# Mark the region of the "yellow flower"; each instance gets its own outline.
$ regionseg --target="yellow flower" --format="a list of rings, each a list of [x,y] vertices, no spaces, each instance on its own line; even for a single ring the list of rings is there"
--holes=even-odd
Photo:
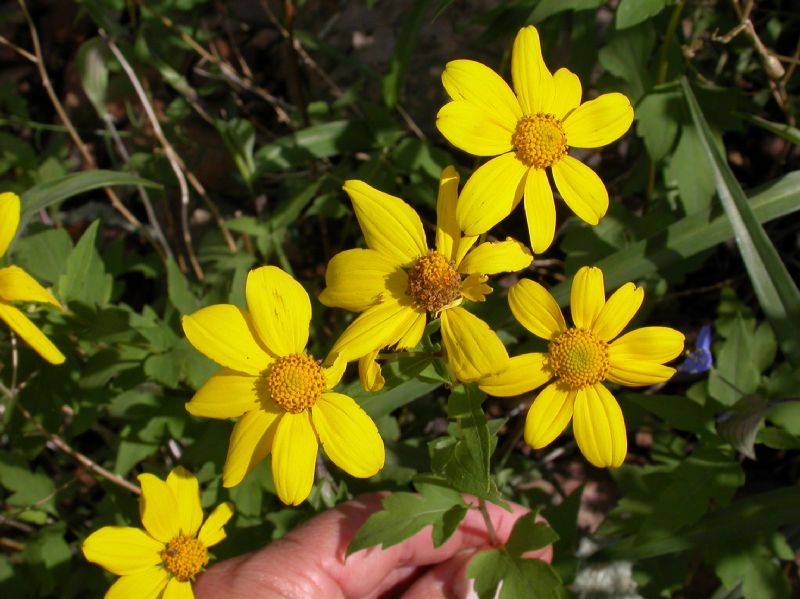
[[[481,389],[494,396],[512,396],[530,391],[554,379],[535,399],[528,413],[525,425],[525,441],[536,449],[547,446],[563,431],[572,417],[575,438],[584,456],[597,467],[618,467],[623,463],[627,448],[625,424],[619,405],[602,381],[629,386],[653,385],[668,380],[676,369],[662,365],[678,356],[683,350],[684,336],[676,330],[665,327],[643,327],[616,338],[637,312],[643,301],[644,291],[628,282],[605,300],[602,270],[595,267],[582,267],[576,275],[571,288],[571,310],[574,327],[568,329],[557,302],[541,285],[530,280],[522,280],[510,290],[509,303],[515,318],[531,333],[549,342],[548,353],[528,353],[511,358],[507,370],[495,376],[483,378],[479,383]]]
[[[86,559],[121,577],[108,590],[105,599],[187,599],[195,597],[190,583],[202,571],[209,561],[208,548],[222,541],[226,535],[223,527],[233,515],[233,507],[229,502],[217,506],[204,523],[197,479],[180,465],[171,471],[165,482],[150,473],[138,476],[142,491],[139,502],[141,519],[144,529],[130,527],[110,526],[99,529],[84,540],[82,547]]]
[[[185,408],[195,416],[223,419],[241,417],[234,427],[223,472],[223,484],[227,487],[238,485],[249,472],[270,453],[272,473],[278,495],[284,503],[298,505],[308,497],[313,483],[319,438],[328,457],[338,466],[355,477],[366,478],[374,475],[384,466],[385,448],[375,424],[351,397],[330,391],[341,379],[346,362],[338,359],[330,368],[324,368],[306,352],[311,316],[310,299],[303,287],[290,276],[276,267],[266,266],[250,271],[246,283],[246,299],[249,311],[227,304],[212,305],[183,318],[183,329],[190,343],[203,354],[224,367],[199,389]]]
[[[608,191],[593,170],[568,154],[569,147],[596,148],[614,141],[626,132],[632,123],[633,110],[628,99],[620,93],[604,94],[581,105],[581,83],[575,74],[564,68],[551,75],[543,60],[536,27],[529,26],[520,30],[513,45],[511,65],[514,92],[499,75],[483,64],[468,60],[456,60],[448,63],[442,75],[443,84],[452,101],[441,108],[437,116],[437,127],[453,145],[476,156],[497,156],[478,169],[465,185],[457,211],[458,226],[468,235],[478,235],[488,230],[508,215],[524,195],[524,205],[533,251],[538,254],[547,250],[554,238],[556,216],[553,193],[545,170],[550,168],[559,193],[575,214],[588,223],[596,225],[608,208]]]
[[[452,167],[446,167],[441,176],[437,205],[436,250],[429,250],[420,218],[414,210],[401,199],[379,191],[361,181],[348,180],[343,187],[350,197],[368,248],[347,250],[332,257],[326,272],[326,287],[319,298],[322,304],[363,313],[347,327],[331,351],[349,360],[360,359],[361,382],[378,380],[381,372],[373,365],[377,349],[393,346],[402,349],[414,347],[421,341],[428,314],[441,317],[442,343],[449,365],[460,381],[471,381],[504,368],[509,357],[501,341],[487,324],[460,306],[464,299],[481,303],[492,289],[486,284],[488,274],[519,270],[531,264],[532,256],[524,245],[511,239],[495,243],[487,242],[474,247],[477,237],[462,237],[455,221],[459,176]]]
[[[15,265],[0,269],[0,318],[20,337],[43,358],[53,364],[62,364],[66,359],[58,349],[25,314],[9,302],[22,301],[47,303],[61,309],[60,303],[44,288],[22,269]],[[20,218],[20,198],[13,192],[0,193],[0,258],[5,254],[18,229]]]

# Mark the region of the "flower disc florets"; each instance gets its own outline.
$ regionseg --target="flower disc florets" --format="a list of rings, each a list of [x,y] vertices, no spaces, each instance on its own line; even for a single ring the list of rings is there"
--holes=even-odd
[[[551,114],[538,113],[534,115],[525,116],[520,119],[512,136],[512,144],[519,160],[528,166],[540,169],[551,166],[567,153],[568,148],[566,136],[560,119]]]
[[[608,344],[600,339],[591,331],[573,328],[561,333],[552,340],[549,345],[550,364],[557,377],[564,383],[573,389],[578,389],[589,386],[604,380],[608,373],[609,367]]]
[[[427,255],[421,257],[416,260],[408,273],[408,281],[407,294],[412,297],[415,306],[434,314],[458,302],[461,298],[461,292],[460,288],[461,278],[455,267],[454,263],[435,251],[429,251]]]
[[[281,408],[290,413],[299,413],[313,406],[321,396],[326,387],[326,382],[323,369],[311,356],[300,354],[294,354],[280,358],[270,366],[267,375],[267,384],[270,396]]]
[[[167,571],[181,582],[186,582],[194,578],[208,564],[209,558],[207,548],[196,538],[182,535],[172,538],[160,554],[161,559]]]

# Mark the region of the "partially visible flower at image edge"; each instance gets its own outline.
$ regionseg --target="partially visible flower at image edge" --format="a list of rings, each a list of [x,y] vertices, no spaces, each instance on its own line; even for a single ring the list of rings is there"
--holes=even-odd
[[[223,528],[233,514],[233,506],[228,502],[218,505],[204,522],[198,482],[194,475],[180,466],[172,470],[165,481],[151,474],[141,474],[138,478],[142,491],[139,501],[141,520],[144,530],[134,527],[108,526],[95,531],[83,541],[82,550],[86,559],[121,577],[107,591],[104,599],[186,599],[194,597],[191,583],[209,562],[208,549],[227,537]]]
[[[308,341],[311,316],[311,302],[305,289],[287,273],[274,266],[265,266],[249,271],[245,291],[248,311],[227,303],[209,306],[183,318],[183,329],[189,342],[200,352],[223,367],[204,384],[186,405],[187,411],[196,416],[220,419],[239,418],[233,430],[223,471],[223,486],[237,486],[251,470],[271,454],[271,471],[278,496],[286,504],[299,505],[307,498],[313,485],[319,442],[330,460],[347,473],[358,478],[369,478],[383,468],[385,457],[385,448],[375,423],[351,397],[332,391],[343,375],[347,361],[334,358],[332,366],[325,367],[305,352]]]
[[[489,275],[520,270],[529,266],[533,258],[525,245],[513,239],[477,244],[477,237],[462,236],[455,222],[459,177],[454,168],[449,166],[441,172],[437,205],[435,249],[429,249],[420,217],[412,207],[400,198],[380,191],[361,181],[348,180],[343,187],[350,197],[368,249],[349,249],[334,255],[326,269],[326,286],[319,298],[324,305],[362,313],[342,332],[331,351],[349,360],[358,359],[362,383],[369,390],[378,390],[380,374],[374,362],[378,349],[395,346],[399,350],[415,347],[421,340],[429,317],[440,317],[442,344],[448,365],[459,381],[468,382],[503,369],[508,361],[508,355],[502,342],[489,325],[463,307],[464,301],[483,302],[492,289],[486,283]]]
[[[49,304],[61,310],[62,306],[54,296],[17,265],[0,268],[0,318],[21,338],[44,359],[53,364],[62,364],[66,358],[61,352],[22,311],[10,304],[15,301],[23,301]],[[13,192],[0,193],[0,258],[5,254],[16,234],[20,221],[20,198]]]
[[[536,397],[527,414],[524,433],[526,442],[535,449],[547,446],[563,431],[572,418],[574,436],[581,451],[592,464],[599,467],[619,467],[627,454],[627,439],[624,419],[617,401],[603,383],[608,382],[631,387],[647,386],[665,382],[675,373],[676,369],[663,365],[683,352],[684,335],[673,328],[654,326],[638,328],[618,337],[639,309],[644,299],[644,291],[631,283],[626,283],[605,300],[603,272],[597,267],[582,267],[575,276],[571,288],[570,306],[574,327],[568,328],[557,302],[542,285],[527,279],[519,281],[509,292],[509,302],[513,315],[529,332],[549,342],[547,353],[528,353],[512,357],[505,372],[479,380],[479,387],[488,394],[501,397],[515,396],[537,388],[552,380]]]
[[[519,30],[513,45],[511,61],[513,91],[497,73],[481,63],[462,59],[449,62],[442,75],[442,82],[451,100],[440,109],[436,123],[439,130],[454,146],[476,156],[496,156],[479,167],[466,183],[457,210],[458,226],[468,235],[478,235],[487,231],[511,213],[522,197],[533,251],[537,254],[544,252],[554,240],[556,217],[554,199],[546,169],[550,169],[556,186],[565,202],[576,215],[589,224],[596,225],[607,211],[609,199],[605,185],[594,171],[568,153],[569,148],[597,148],[616,140],[628,130],[633,120],[633,109],[627,97],[619,93],[608,93],[581,104],[582,87],[578,77],[564,67],[551,74],[543,60],[538,32],[532,25]]]

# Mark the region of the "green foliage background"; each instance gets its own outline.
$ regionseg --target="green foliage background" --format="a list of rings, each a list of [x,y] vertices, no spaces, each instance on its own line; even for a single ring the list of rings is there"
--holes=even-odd
[[[637,592],[643,596],[787,597],[796,585],[800,489],[800,298],[797,211],[800,208],[799,130],[796,128],[800,17],[790,3],[709,0],[518,0],[502,2],[213,2],[209,0],[91,0],[10,5],[1,13],[0,178],[23,199],[23,228],[9,253],[17,263],[56,293],[66,311],[39,310],[35,320],[67,356],[64,366],[50,367],[22,344],[14,351],[7,327],[0,330],[0,596],[100,597],[111,579],[83,560],[79,541],[103,524],[138,524],[136,497],[118,483],[181,464],[198,474],[206,507],[229,498],[237,507],[226,542],[213,550],[218,559],[250,551],[352,495],[377,490],[409,491],[416,474],[448,480],[455,489],[541,508],[559,537],[553,565],[566,587],[544,593],[546,572],[516,573],[542,582],[542,596],[577,596],[587,590],[585,573],[618,560],[631,560]],[[613,199],[609,213],[595,228],[560,211],[555,245],[524,274],[548,285],[563,306],[568,302],[570,276],[584,263],[602,267],[610,290],[631,279],[646,287],[647,302],[634,324],[668,324],[693,338],[701,324],[713,324],[715,364],[708,376],[677,376],[663,388],[618,392],[631,438],[627,463],[617,471],[592,469],[579,454],[570,434],[534,453],[520,441],[527,396],[514,401],[486,399],[469,387],[449,395],[440,363],[429,358],[399,360],[385,369],[387,387],[378,394],[365,394],[352,370],[342,385],[378,423],[388,449],[386,469],[369,481],[351,479],[326,462],[308,502],[285,508],[274,495],[267,467],[259,467],[236,489],[223,490],[220,476],[232,423],[191,418],[182,406],[216,368],[182,337],[180,316],[217,302],[244,305],[244,279],[250,267],[270,263],[290,271],[306,287],[314,302],[311,354],[322,357],[353,316],[317,302],[326,264],[335,253],[362,243],[341,183],[357,178],[405,199],[430,223],[434,220],[435,189],[441,169],[451,163],[462,171],[462,182],[477,164],[448,145],[433,127],[436,110],[446,100],[438,78],[446,62],[456,58],[478,59],[507,75],[510,43],[519,28],[532,22],[540,31],[550,69],[567,66],[581,77],[585,95],[622,90],[633,101],[637,120],[624,139],[585,158],[606,183]],[[455,518],[461,498],[416,480],[424,499],[399,494],[379,526],[364,530],[361,543],[391,542],[386,529],[439,505],[430,521],[436,534]],[[499,332],[511,355],[532,349],[498,285],[479,314]],[[509,570],[522,552],[552,539],[531,521],[523,524],[504,555],[486,554],[473,565],[479,575]],[[527,239],[521,214],[515,214],[495,231]],[[475,470],[457,480],[463,454]],[[52,83],[54,99],[47,95],[39,65]],[[477,587],[492,597],[494,586],[486,577]],[[53,107],[62,104],[74,136]],[[144,110],[137,84],[160,126]]]

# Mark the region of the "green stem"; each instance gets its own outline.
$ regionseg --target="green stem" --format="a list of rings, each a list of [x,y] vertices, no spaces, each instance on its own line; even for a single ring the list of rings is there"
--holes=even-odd
[[[478,508],[485,522],[490,544],[495,547],[500,545],[499,539],[488,511],[485,499],[479,499],[479,504]]]
[[[668,58],[669,50],[672,44],[680,19],[686,0],[679,0],[673,11],[660,49],[656,85],[663,84],[666,80],[668,64]]]

